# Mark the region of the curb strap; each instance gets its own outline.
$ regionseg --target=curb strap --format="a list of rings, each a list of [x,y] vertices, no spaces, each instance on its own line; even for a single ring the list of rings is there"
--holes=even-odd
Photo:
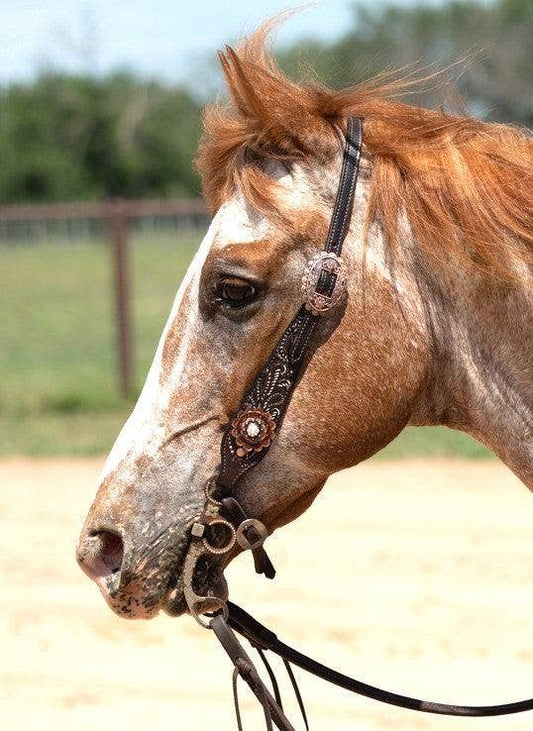
[[[264,651],[269,650],[283,659],[320,678],[354,693],[391,705],[427,713],[453,716],[486,717],[514,714],[533,710],[533,699],[498,705],[476,706],[452,705],[422,700],[398,694],[372,686],[340,673],[322,664],[280,641],[274,632],[267,628],[236,604],[228,602],[228,622],[230,627],[247,639],[252,645]]]

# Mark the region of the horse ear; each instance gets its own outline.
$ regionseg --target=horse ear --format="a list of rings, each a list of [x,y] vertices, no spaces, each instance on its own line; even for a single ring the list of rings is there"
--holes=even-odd
[[[316,115],[305,88],[294,83],[284,75],[265,46],[265,37],[261,30],[246,40],[244,44],[236,49],[226,45],[225,52],[219,52],[219,57],[230,97],[239,116],[259,143],[277,146],[289,155],[299,156],[304,150],[297,130],[305,130],[312,126]]]
[[[245,69],[244,65],[239,56],[232,47],[226,45],[225,49],[225,53],[219,51],[218,55],[221,64],[229,94],[238,112],[245,118],[260,121],[264,120],[267,115],[266,109],[259,96],[256,90],[259,86],[251,84],[251,74]],[[256,67],[254,76],[258,74],[258,70]]]
[[[331,122],[322,115],[315,87],[308,85],[300,86],[285,76],[277,64],[267,42],[269,34],[280,20],[284,18],[285,14],[265,24],[236,48],[226,46],[219,56],[230,99],[228,103],[218,101],[205,108],[203,119],[204,130],[197,159],[197,167],[202,176],[204,194],[215,211],[237,183],[242,186],[247,175],[254,178],[253,187],[264,191],[267,187],[266,182],[257,180],[261,166],[243,165],[243,151],[261,158],[275,158],[286,166],[297,160],[329,156],[332,149],[337,150],[337,141],[332,132]]]

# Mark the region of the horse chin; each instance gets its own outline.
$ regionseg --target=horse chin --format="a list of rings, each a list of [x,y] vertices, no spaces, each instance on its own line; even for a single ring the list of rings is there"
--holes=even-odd
[[[223,574],[223,566],[217,561],[208,561],[204,565],[200,564],[195,571],[193,586],[194,592],[199,596],[207,598],[200,608],[204,613],[219,608],[219,601],[215,601],[211,607],[209,599],[211,596],[216,600],[228,600],[228,588],[226,580]],[[174,585],[169,588],[162,604],[163,611],[170,616],[175,617],[180,616],[189,610],[185,599],[183,585],[183,578],[181,573]]]
[[[144,587],[137,581],[133,581],[127,586],[126,590],[119,590],[110,594],[109,590],[98,582],[97,583],[106,602],[113,612],[122,618],[131,619],[151,619],[157,615],[161,608],[161,587],[157,587],[151,592],[147,594]]]
[[[187,611],[187,606],[184,595],[183,588],[183,578],[180,573],[171,583],[162,604],[163,611],[168,615],[172,617],[179,617]]]

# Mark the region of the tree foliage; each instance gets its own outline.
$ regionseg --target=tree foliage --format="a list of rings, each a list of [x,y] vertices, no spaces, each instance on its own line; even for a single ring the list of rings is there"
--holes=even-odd
[[[104,79],[71,77],[60,75],[42,76],[32,84],[11,86],[0,95],[0,198],[1,202],[85,199],[120,195],[127,197],[199,195],[199,182],[191,164],[191,158],[198,141],[200,108],[189,91],[179,88],[169,88],[155,82],[143,82],[127,74],[116,74]]]
[[[0,91],[0,202],[93,199],[111,196],[142,197],[198,196],[200,185],[192,164],[199,136],[201,108],[193,89],[137,79],[133,74],[117,73],[103,78],[45,74],[30,83],[13,85]],[[411,6],[375,3],[369,4],[355,4],[352,25],[341,38],[330,44],[310,40],[281,51],[282,65],[294,76],[302,64],[314,70],[319,78],[334,86],[350,85],[384,69],[419,66],[431,72],[448,67],[468,111],[488,119],[533,126],[533,2],[529,0],[497,0],[489,4],[481,0],[450,0],[440,5],[419,4]],[[429,90],[415,98],[414,103],[433,106],[451,101],[430,81]]]

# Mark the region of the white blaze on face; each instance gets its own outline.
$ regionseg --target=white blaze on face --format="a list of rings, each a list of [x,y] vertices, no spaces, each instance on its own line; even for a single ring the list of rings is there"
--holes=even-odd
[[[101,482],[115,470],[128,454],[133,459],[141,455],[154,455],[165,437],[165,427],[159,422],[158,417],[173,395],[185,385],[186,374],[184,369],[191,339],[198,336],[199,328],[197,308],[189,308],[185,312],[182,305],[186,291],[194,302],[198,300],[200,276],[205,259],[215,243],[218,248],[237,243],[248,243],[265,238],[270,225],[266,219],[253,211],[240,194],[236,194],[219,209],[186,273],[177,293],[171,312],[163,332],[143,389],[132,413],[120,433],[109,455],[100,478]],[[164,379],[165,386],[161,385],[162,362],[164,346],[168,333],[178,317],[180,318],[179,330],[181,334],[178,351],[172,364],[164,364],[170,376]],[[198,388],[205,388],[205,384],[199,383]],[[118,477],[127,478],[125,473]],[[121,469],[127,469],[126,463]]]

